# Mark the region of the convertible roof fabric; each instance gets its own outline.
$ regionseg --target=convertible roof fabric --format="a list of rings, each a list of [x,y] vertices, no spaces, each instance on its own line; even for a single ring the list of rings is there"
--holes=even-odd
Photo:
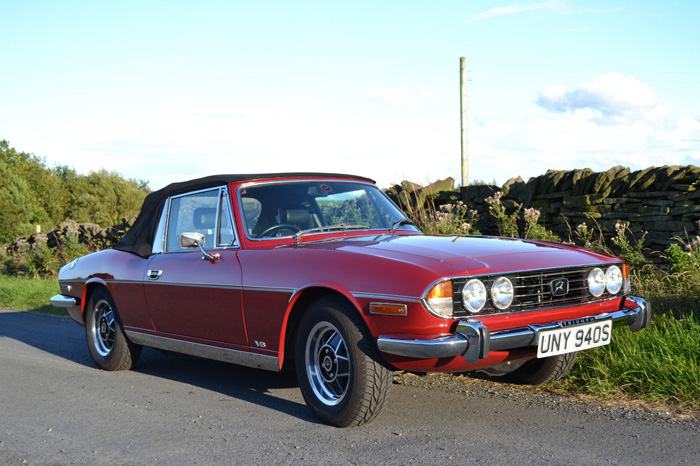
[[[221,186],[231,183],[250,181],[257,181],[286,178],[294,179],[298,178],[345,179],[360,180],[375,183],[371,179],[362,177],[342,174],[316,173],[275,173],[271,174],[241,174],[215,175],[177,183],[171,184],[161,189],[148,194],[144,200],[141,210],[135,222],[124,237],[116,244],[115,249],[135,254],[146,259],[151,255],[155,235],[159,220],[161,216],[164,202],[168,197],[193,191]]]

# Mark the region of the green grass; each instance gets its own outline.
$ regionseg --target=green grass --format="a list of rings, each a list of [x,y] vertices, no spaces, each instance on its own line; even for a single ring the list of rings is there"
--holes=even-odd
[[[0,274],[0,307],[21,310],[29,310],[61,315],[68,315],[64,310],[53,308],[49,303],[49,298],[60,291],[57,278],[27,278]]]
[[[609,346],[586,351],[579,354],[578,361],[568,378],[554,384],[557,388],[611,398],[622,396],[652,401],[669,402],[700,410],[700,321],[693,315],[679,319],[668,313],[655,316],[649,328],[633,333],[626,329],[620,329],[613,334],[613,342]]]
[[[616,329],[613,333],[612,344],[580,353],[577,363],[568,377],[551,385],[556,388],[610,398],[622,397],[676,404],[696,410],[700,409],[700,303],[697,292],[698,273],[670,278],[659,273],[636,276],[635,294],[647,298],[652,304],[653,316],[649,327],[638,332],[632,332],[625,328]],[[684,283],[675,283],[679,278],[683,278]]]

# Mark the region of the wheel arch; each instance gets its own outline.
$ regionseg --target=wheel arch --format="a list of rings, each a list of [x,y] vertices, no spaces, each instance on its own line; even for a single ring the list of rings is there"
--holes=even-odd
[[[90,297],[95,290],[99,288],[105,288],[111,295],[111,291],[107,285],[107,283],[102,280],[97,278],[93,278],[88,280],[85,284],[83,288],[81,302],[81,311],[84,321],[87,303]]]
[[[280,371],[284,368],[291,368],[293,361],[295,336],[302,316],[313,302],[329,296],[335,296],[345,301],[351,306],[366,325],[365,317],[361,311],[360,305],[354,297],[348,292],[326,285],[313,285],[296,291],[289,302],[289,306],[282,327],[279,348],[280,348],[279,359]]]

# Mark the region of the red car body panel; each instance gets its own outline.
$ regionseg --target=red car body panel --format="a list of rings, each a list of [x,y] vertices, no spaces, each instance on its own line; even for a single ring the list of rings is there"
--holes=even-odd
[[[224,250],[217,261],[204,261],[199,251],[195,251],[183,253],[154,255],[149,261],[147,266],[149,270],[160,270],[162,274],[158,281],[146,281],[145,292],[148,310],[156,331],[164,335],[185,336],[195,340],[206,342],[217,342],[233,345],[247,346],[247,340],[241,302],[241,270],[235,250]]]

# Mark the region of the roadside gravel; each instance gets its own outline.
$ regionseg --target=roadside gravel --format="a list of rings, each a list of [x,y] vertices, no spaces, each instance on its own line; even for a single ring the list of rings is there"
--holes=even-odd
[[[526,405],[539,406],[554,410],[565,411],[576,413],[603,415],[614,421],[620,419],[644,421],[661,421],[694,429],[700,429],[700,412],[663,404],[627,399],[606,399],[551,390],[544,387],[523,386],[482,379],[478,375],[433,373],[425,375],[418,375],[407,372],[394,372],[394,384],[460,394],[471,398],[496,399],[505,399]]]

